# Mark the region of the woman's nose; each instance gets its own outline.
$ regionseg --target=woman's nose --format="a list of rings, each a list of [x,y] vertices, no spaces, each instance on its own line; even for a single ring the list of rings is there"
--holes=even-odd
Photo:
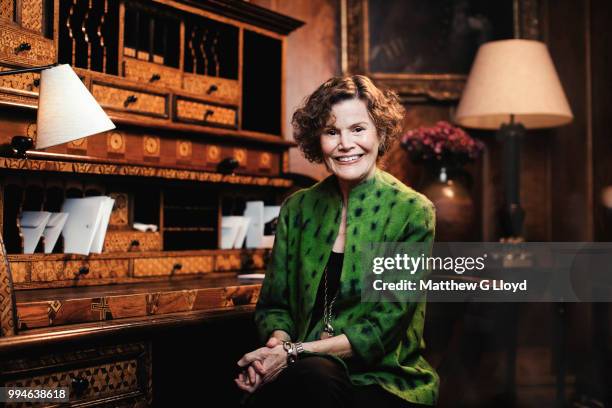
[[[339,147],[342,149],[347,150],[354,146],[354,143],[350,134],[350,132],[341,132],[340,134],[339,143]]]

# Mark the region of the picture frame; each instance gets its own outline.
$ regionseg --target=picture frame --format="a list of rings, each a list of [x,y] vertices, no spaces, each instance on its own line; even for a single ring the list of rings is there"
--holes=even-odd
[[[343,74],[363,74],[369,76],[379,85],[396,90],[403,100],[458,101],[465,83],[471,63],[479,44],[487,41],[506,38],[540,39],[540,0],[506,0],[501,12],[487,2],[472,0],[447,1],[446,10],[440,10],[438,2],[415,0],[340,0],[341,28],[341,65]],[[482,26],[507,28],[488,36],[483,34]],[[469,32],[470,27],[458,32],[456,26],[468,21],[473,30]],[[410,36],[410,32],[418,33],[418,37]],[[438,34],[446,29],[445,35]],[[458,47],[460,51],[452,52]]]

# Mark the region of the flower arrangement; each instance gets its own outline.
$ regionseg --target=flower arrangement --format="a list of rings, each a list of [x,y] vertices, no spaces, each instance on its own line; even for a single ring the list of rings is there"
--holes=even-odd
[[[438,121],[435,126],[427,127],[421,127],[409,131],[404,134],[401,139],[401,144],[408,152],[413,162],[421,164],[444,166],[455,166],[459,167],[478,158],[484,149],[484,144],[468,135],[465,131],[444,121]]]

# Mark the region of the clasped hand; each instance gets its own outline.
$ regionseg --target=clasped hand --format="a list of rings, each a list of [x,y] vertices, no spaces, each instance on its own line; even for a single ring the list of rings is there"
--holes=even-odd
[[[278,375],[287,365],[287,353],[284,349],[281,340],[275,337],[271,337],[266,344],[266,346],[253,351],[244,355],[237,363],[242,370],[238,376],[234,380],[238,387],[247,392],[252,393],[259,387],[274,380]]]

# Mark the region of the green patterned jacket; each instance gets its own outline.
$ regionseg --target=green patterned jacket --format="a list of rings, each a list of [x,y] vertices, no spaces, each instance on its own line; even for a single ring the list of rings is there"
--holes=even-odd
[[[373,177],[353,187],[349,195],[344,259],[338,296],[335,302],[333,324],[337,334],[344,333],[350,341],[354,357],[344,360],[332,356],[346,367],[354,385],[380,384],[386,390],[408,401],[429,405],[436,404],[439,380],[435,371],[421,355],[424,348],[423,331],[426,303],[361,302],[361,280],[362,274],[360,246],[368,242],[433,242],[435,227],[435,209],[429,200],[388,173],[377,168]],[[273,250],[255,312],[255,320],[262,342],[266,341],[274,330],[285,330],[295,342],[318,340],[323,322],[318,322],[311,332],[307,332],[319,284],[339,230],[341,218],[341,195],[335,175],[331,175],[309,188],[300,190],[287,197],[281,207]]]

